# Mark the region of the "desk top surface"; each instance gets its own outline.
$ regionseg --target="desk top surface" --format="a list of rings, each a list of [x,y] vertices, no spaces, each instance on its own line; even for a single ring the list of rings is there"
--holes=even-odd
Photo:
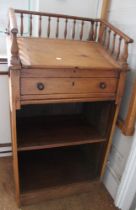
[[[19,54],[22,66],[25,68],[75,68],[100,69],[119,69],[121,68],[99,43],[91,42],[78,41],[68,40],[46,39],[47,38],[23,38],[19,37],[18,40]]]

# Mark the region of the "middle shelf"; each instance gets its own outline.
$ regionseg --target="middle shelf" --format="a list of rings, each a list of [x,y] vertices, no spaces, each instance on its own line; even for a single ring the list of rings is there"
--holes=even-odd
[[[69,116],[45,116],[24,118],[19,121],[18,124],[18,151],[34,150],[39,149],[52,148],[66,146],[75,145],[88,144],[107,141],[106,140],[106,138],[102,136],[98,130],[93,126],[81,115],[73,115]]]
[[[17,115],[17,145],[18,151],[40,150],[43,149],[60,147],[76,145],[91,144],[101,143],[106,141],[107,139],[108,130],[107,130],[110,120],[112,116],[112,110],[113,105],[112,102],[93,102],[89,103],[82,103],[60,104],[39,105],[31,106],[25,106],[20,110],[18,110]]]

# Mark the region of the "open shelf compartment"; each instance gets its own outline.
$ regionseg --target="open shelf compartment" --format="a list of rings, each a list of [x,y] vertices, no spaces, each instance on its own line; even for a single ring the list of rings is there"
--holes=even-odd
[[[27,119],[23,119],[21,122],[19,126],[18,144],[19,144],[18,150],[20,151],[31,150],[49,148],[65,146],[76,145],[90,143],[94,143],[101,142],[105,141],[105,137],[101,136],[99,132],[97,131],[95,127],[91,126],[90,125],[82,116],[78,115],[76,116],[62,116],[42,117],[34,118],[36,117],[31,117]]]
[[[100,161],[101,150],[102,144],[98,144],[73,146],[67,147],[55,148],[43,150],[19,152],[19,168],[20,180],[21,198],[25,204],[32,196],[32,198],[36,197],[39,192],[43,194],[44,199],[54,197],[57,192],[57,195],[61,194],[64,190],[66,194],[71,194],[71,192],[80,192],[84,188],[85,192],[89,190],[89,182],[95,180],[99,177],[100,165],[101,159]]]
[[[21,111],[18,111],[17,116],[17,127],[18,147],[18,151],[22,151],[42,149],[74,145],[89,144],[100,142],[100,143],[106,141],[106,132],[108,121],[110,114],[111,103],[99,102],[100,103],[61,104],[50,105],[51,106],[49,109],[49,105],[42,105],[34,107],[28,106],[24,107]],[[104,107],[106,104],[106,108]],[[103,120],[104,115],[104,122]]]

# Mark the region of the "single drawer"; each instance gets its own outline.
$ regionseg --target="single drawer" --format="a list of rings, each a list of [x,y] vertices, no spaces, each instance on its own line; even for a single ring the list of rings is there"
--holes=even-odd
[[[72,94],[95,93],[115,93],[116,91],[117,83],[117,79],[113,78],[21,78],[21,95],[28,95],[57,94]]]

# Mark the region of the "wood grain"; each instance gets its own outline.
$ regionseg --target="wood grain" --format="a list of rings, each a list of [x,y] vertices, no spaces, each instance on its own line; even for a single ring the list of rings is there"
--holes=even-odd
[[[19,53],[21,61],[23,68],[28,68],[26,67],[33,68],[78,68],[101,69],[121,69],[121,68],[105,51],[100,45],[94,42],[70,41],[72,40],[59,40],[40,38],[39,39],[33,38],[18,38]]]
[[[14,88],[13,84],[11,80],[13,79],[11,75],[10,80],[10,109],[11,125],[11,131],[12,145],[13,161],[13,168],[14,176],[15,190],[16,200],[19,207],[20,205],[20,186],[19,179],[18,162],[17,145],[17,141],[16,124],[16,104]]]
[[[99,94],[97,97],[91,94],[90,96],[88,95],[89,96],[83,95],[81,98],[81,95],[79,99],[76,94],[74,98],[74,96],[69,96],[69,98],[63,95],[62,99],[61,97],[60,99],[58,95],[58,98],[53,98],[55,97],[49,98],[44,98],[46,97],[42,98],[44,97],[41,98],[29,95],[31,96],[29,97],[34,99],[30,99],[27,97],[26,96],[22,98],[21,103],[21,105],[26,105],[33,104],[31,105],[40,104],[52,104],[50,103],[54,104],[63,103],[61,102],[65,103],[86,102],[92,102],[96,101],[98,102],[105,101],[109,100],[107,101],[114,101],[115,99],[115,95],[111,96],[110,94],[110,96],[106,95],[102,96],[103,95],[99,96]]]
[[[60,199],[65,198],[65,199],[69,197],[71,195],[73,200],[73,196],[77,195],[77,196],[82,194],[83,192],[85,193],[89,193],[92,185],[93,183],[97,182],[97,179],[93,181],[86,181],[78,183],[73,183],[62,186],[61,186],[46,188],[40,190],[29,192],[21,193],[20,198],[21,196],[21,202],[22,206],[26,205],[35,204],[46,201],[51,200],[55,201],[55,199]],[[55,208],[56,208],[55,204],[54,207]],[[79,207],[78,205],[77,210]],[[60,206],[59,204],[58,206]],[[109,208],[107,209],[109,210]],[[115,208],[114,210],[116,210]],[[68,205],[69,207],[69,204]],[[36,207],[37,209],[37,206]],[[44,207],[45,209],[45,206]]]
[[[22,78],[21,81],[21,95],[34,95],[53,94],[71,94],[78,93],[80,98],[80,94],[87,93],[110,93],[112,94],[116,92],[117,84],[117,80],[113,78],[98,78],[94,80],[93,78],[47,78]],[[39,88],[39,84],[43,86],[43,88],[41,91]],[[102,86],[103,84],[103,88]]]
[[[74,68],[76,69],[71,68],[67,69],[69,68],[62,69],[64,68],[58,68],[36,69],[32,69],[28,68],[28,69],[23,68],[21,71],[21,78],[56,78],[102,78],[104,74],[104,78],[114,78],[118,79],[119,77],[119,73],[118,69],[108,71],[110,70],[101,69],[82,69]]]

